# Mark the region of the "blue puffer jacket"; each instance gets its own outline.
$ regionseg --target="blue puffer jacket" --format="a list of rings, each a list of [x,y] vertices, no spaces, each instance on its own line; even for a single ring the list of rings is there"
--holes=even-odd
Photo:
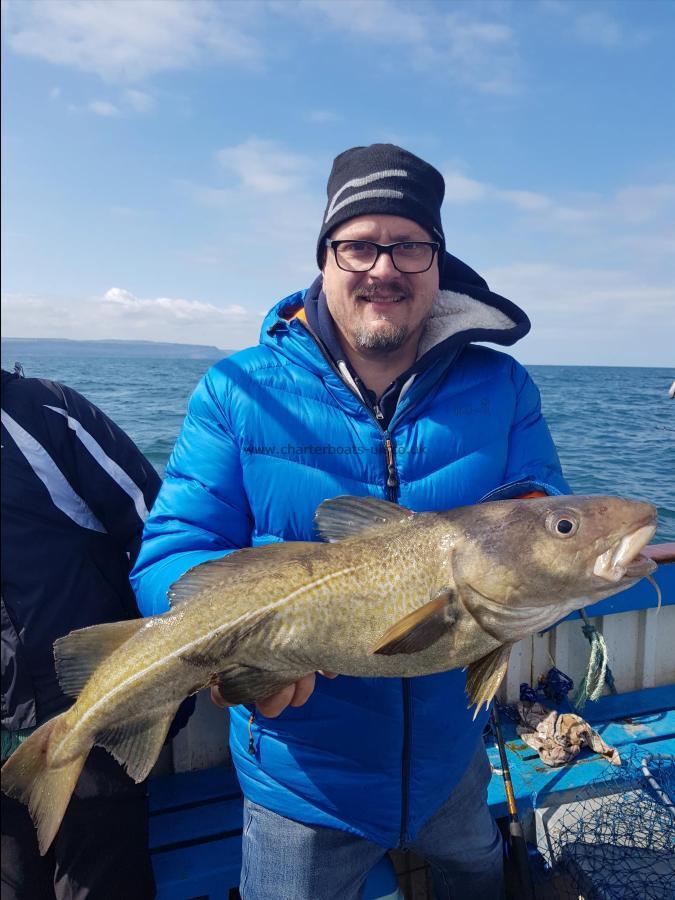
[[[142,550],[132,580],[144,615],[165,611],[167,588],[189,568],[232,549],[276,541],[318,539],[313,527],[314,510],[324,499],[347,493],[392,499],[416,511],[442,510],[494,497],[512,496],[537,488],[553,493],[568,492],[547,427],[541,415],[539,393],[523,368],[508,355],[468,343],[476,338],[509,345],[530,328],[526,316],[512,304],[475,284],[441,294],[422,341],[429,363],[401,398],[387,433],[329,362],[297,313],[302,306],[304,291],[279,302],[264,323],[260,345],[225,358],[208,372],[191,398],[188,414],[167,468],[164,484],[146,525]],[[250,729],[248,708],[232,709],[231,748],[244,793],[256,802],[295,820],[343,829],[392,848],[413,837],[453,790],[475,749],[486,720],[482,714],[473,723],[464,691],[465,674],[456,671],[413,679],[320,678],[308,703],[269,720],[256,713]],[[394,468],[388,470],[386,444],[390,441]]]

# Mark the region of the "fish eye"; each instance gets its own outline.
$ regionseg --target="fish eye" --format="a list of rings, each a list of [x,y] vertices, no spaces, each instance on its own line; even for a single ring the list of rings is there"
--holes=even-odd
[[[547,526],[549,530],[553,532],[555,536],[565,538],[574,535],[578,529],[578,520],[569,514],[551,513],[547,519]]]

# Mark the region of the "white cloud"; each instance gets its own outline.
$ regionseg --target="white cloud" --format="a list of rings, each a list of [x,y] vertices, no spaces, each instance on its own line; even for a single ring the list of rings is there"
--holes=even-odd
[[[246,31],[247,19],[246,4],[217,2],[213,0],[60,0],[13,0],[8,6],[6,29],[10,47],[17,53],[95,73],[110,81],[133,82],[158,72],[184,68],[213,60],[238,64],[257,64],[262,57],[260,46]]]
[[[215,212],[212,228],[216,230],[219,244],[219,262],[229,270],[234,280],[247,285],[254,271],[258,296],[275,299],[307,285],[316,277],[315,246],[325,201],[319,194],[302,185],[290,195],[284,191],[259,191],[254,195],[242,180],[236,187],[224,189],[186,181],[176,182],[177,189],[191,201]],[[202,249],[186,250],[185,255],[200,254]]]
[[[234,317],[246,316],[246,311],[241,305],[232,305],[224,309],[200,301],[161,297],[152,299],[140,299],[124,289],[113,287],[104,294],[102,299],[104,303],[115,304],[126,312],[133,316],[157,316],[173,318],[184,324],[191,324],[208,320],[228,320]]]
[[[445,172],[448,186],[446,231],[452,251],[463,257],[470,244],[476,260],[516,260],[509,264],[476,265],[494,289],[523,307],[533,320],[533,332],[514,353],[526,362],[539,363],[666,365],[672,359],[673,331],[671,322],[675,305],[675,231],[675,184],[667,182],[625,186],[608,193],[583,194],[568,192],[549,195],[520,186],[506,187],[471,178],[457,163]]]
[[[491,201],[502,201],[523,211],[536,212],[550,209],[553,205],[551,199],[542,194],[525,189],[504,189],[470,178],[457,169],[451,169],[444,172],[446,186],[445,201],[452,204],[461,204]]]
[[[148,93],[135,89],[127,89],[122,96],[124,100],[135,112],[142,113],[148,112],[153,107],[154,103],[153,99]]]
[[[312,162],[309,157],[287,151],[277,142],[252,137],[238,145],[222,149],[217,154],[217,159],[224,168],[237,176],[242,186],[254,191],[264,193],[285,193],[298,188],[312,167]]]
[[[480,92],[507,95],[519,90],[519,60],[513,28],[501,22],[486,20],[487,10],[481,16],[461,10],[453,4],[411,4],[389,0],[308,0],[297,4],[279,2],[270,4],[270,11],[293,19],[308,30],[315,40],[318,31],[333,31],[366,45],[370,63],[378,61],[373,47],[385,47],[385,53],[380,62],[384,68],[395,58],[395,63],[432,76],[438,81],[464,85]]]
[[[482,200],[489,194],[490,190],[489,186],[466,176],[457,171],[444,172],[445,186],[445,201],[451,203],[469,203]]]
[[[324,109],[316,109],[308,112],[305,117],[308,122],[315,124],[330,124],[338,122],[342,120],[342,117],[333,111]]]
[[[507,202],[524,211],[537,212],[549,209],[553,202],[543,194],[526,190],[496,190],[495,196]]]
[[[604,269],[553,263],[518,262],[511,265],[492,268],[483,273],[494,290],[508,297],[526,310],[533,323],[532,332],[515,351],[518,357],[531,364],[668,365],[672,359],[672,334],[668,327],[675,304],[675,289],[671,283],[663,283],[625,268]]]
[[[142,209],[118,204],[114,204],[108,209],[112,215],[128,219],[132,219],[142,217],[148,215],[147,211]]]
[[[97,115],[104,117],[113,117],[119,115],[119,109],[113,104],[107,101],[100,100],[96,100],[89,103],[87,107],[89,110]]]
[[[611,269],[561,265],[556,263],[542,263],[520,262],[505,266],[492,268],[486,274],[487,281],[498,291],[517,298],[536,316],[547,315],[561,320],[576,317],[610,314],[611,318],[617,318],[620,310],[625,314],[632,304],[637,314],[649,316],[663,312],[675,301],[675,286],[653,283],[646,277],[624,268]]]
[[[556,15],[560,21],[565,23],[563,30],[568,36],[583,44],[608,49],[642,46],[652,38],[648,29],[631,27],[630,31],[605,9],[593,8],[588,3],[556,0],[540,0],[539,7],[542,11]]]
[[[2,328],[4,334],[23,337],[60,337],[76,339],[133,339],[207,344],[222,347],[235,347],[257,342],[261,315],[235,303],[222,307],[196,300],[163,297],[139,298],[123,288],[111,288],[100,297],[90,298],[38,296],[7,294],[2,296]]]
[[[235,146],[223,148],[217,156],[221,166],[221,184],[181,180],[175,182],[176,189],[187,199],[209,209],[211,218],[211,247],[206,250],[208,259],[213,258],[212,247],[218,245],[218,262],[236,283],[247,286],[254,272],[257,296],[275,299],[307,285],[316,277],[315,247],[325,200],[323,183],[330,161],[319,156],[311,159],[290,151],[284,144],[252,137]],[[185,257],[198,256],[204,252],[204,247],[185,247]]]
[[[611,197],[598,194],[574,195],[555,199],[539,192],[521,188],[503,188],[470,178],[457,168],[444,171],[446,186],[445,202],[449,204],[504,203],[549,225],[563,227],[586,225],[596,228],[603,224],[615,230],[621,226],[630,227],[675,218],[675,184],[665,182],[654,184],[628,186],[618,189]]]
[[[379,41],[392,41],[417,44],[424,42],[429,36],[424,16],[416,12],[410,12],[409,8],[401,7],[387,0],[370,0],[364,4],[363,0],[342,0],[336,3],[332,0],[314,0],[314,2],[297,5],[300,11],[304,10],[315,18],[320,14],[326,23],[344,31]],[[277,4],[278,8],[283,11],[288,11],[288,4]]]
[[[576,36],[585,43],[606,48],[619,47],[624,41],[624,36],[621,28],[617,21],[606,13],[599,10],[595,10],[578,16],[575,20],[574,29]]]
[[[659,217],[663,214],[672,216],[671,221],[675,218],[675,184],[662,183],[653,185],[630,186],[619,190],[612,203],[613,211],[624,221],[630,224],[641,224]]]

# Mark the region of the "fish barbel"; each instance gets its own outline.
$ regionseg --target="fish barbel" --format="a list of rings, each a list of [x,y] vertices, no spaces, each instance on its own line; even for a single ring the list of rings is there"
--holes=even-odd
[[[223,697],[232,704],[260,701],[317,669],[352,676],[404,677],[429,674],[468,666],[467,691],[471,703],[488,705],[503,678],[512,644],[525,636],[548,627],[576,609],[630,587],[657,566],[639,553],[655,534],[656,510],[651,504],[612,497],[561,496],[487,503],[440,513],[420,513],[374,498],[339,497],[321,504],[316,513],[316,527],[325,542],[290,542],[240,550],[190,570],[169,590],[170,611],[152,617],[83,628],[55,641],[56,670],[63,691],[77,700],[70,709],[41,726],[13,754],[2,769],[2,791],[28,804],[43,854],[55,836],[86,757],[94,744],[105,747],[137,782],[145,778],[154,766],[179,703],[205,686],[218,684]]]

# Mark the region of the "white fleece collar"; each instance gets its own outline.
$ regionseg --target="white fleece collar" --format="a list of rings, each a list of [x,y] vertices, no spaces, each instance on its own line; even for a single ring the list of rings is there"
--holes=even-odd
[[[434,347],[451,336],[470,329],[508,330],[516,326],[516,322],[498,309],[470,296],[446,290],[438,293],[420,340],[417,357],[418,359]]]

